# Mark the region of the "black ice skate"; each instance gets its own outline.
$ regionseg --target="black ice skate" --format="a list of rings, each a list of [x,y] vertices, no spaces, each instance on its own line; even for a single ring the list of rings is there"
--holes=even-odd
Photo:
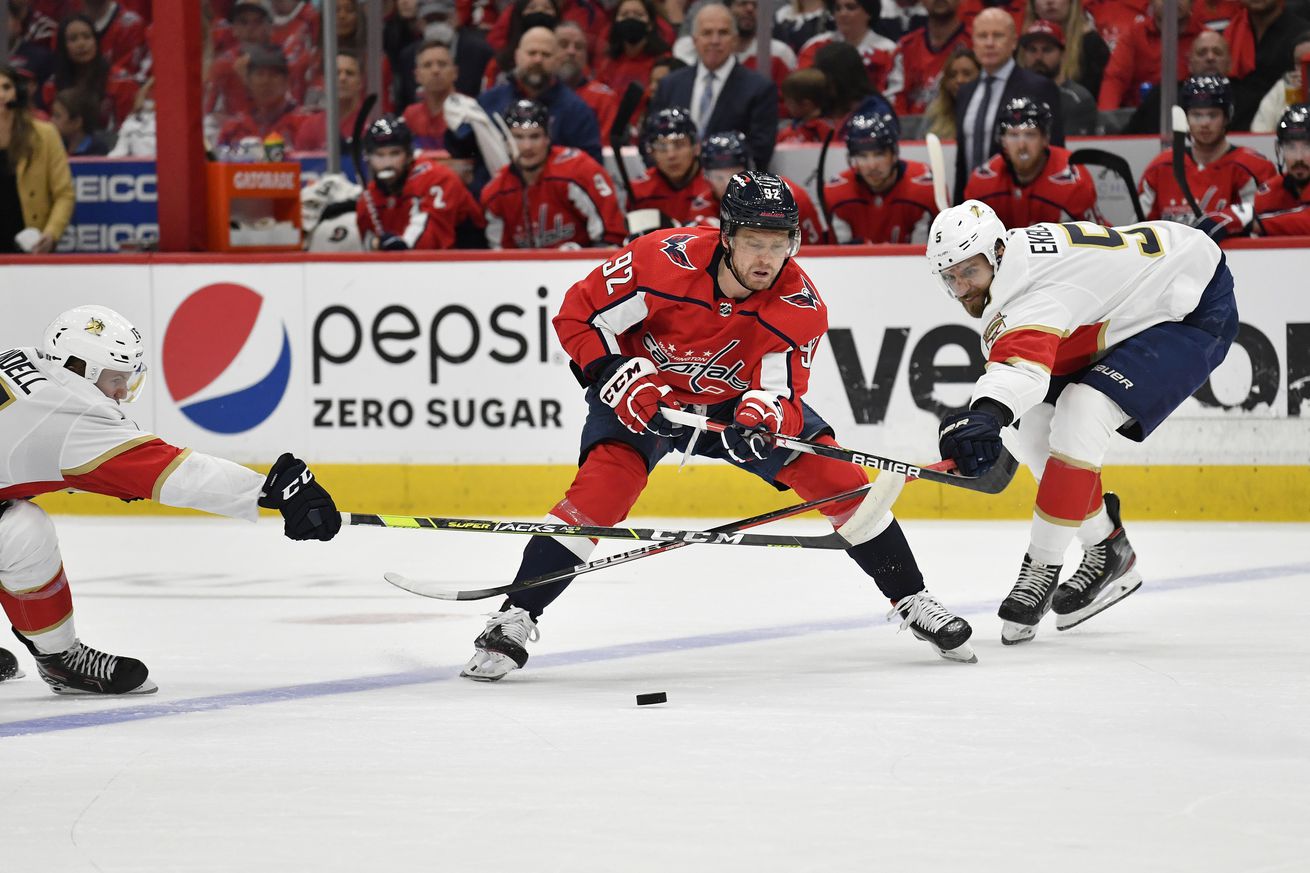
[[[525,609],[514,607],[492,614],[484,630],[475,640],[475,654],[462,670],[461,676],[480,681],[497,681],[510,672],[524,666],[529,657],[525,644],[540,638],[537,626]]]
[[[57,695],[95,695],[148,694],[158,690],[157,685],[148,679],[148,668],[137,659],[100,652],[76,640],[70,648],[62,652],[48,655],[39,653],[31,642],[15,629],[14,634],[28,649],[36,660],[39,674]]]
[[[1136,591],[1142,585],[1142,578],[1136,568],[1136,557],[1121,522],[1119,497],[1108,492],[1104,497],[1105,506],[1114,527],[1109,537],[1085,550],[1083,560],[1071,578],[1059,586],[1056,592],[1053,605],[1058,630],[1066,630],[1083,622]]]
[[[926,588],[917,593],[900,599],[893,607],[887,618],[901,618],[900,631],[909,628],[915,637],[928,643],[946,660],[968,663],[976,663],[977,657],[968,642],[973,630],[966,620],[953,614],[941,604]]]
[[[1059,579],[1061,565],[1044,564],[1033,560],[1025,553],[1018,579],[998,610],[999,617],[1003,619],[1002,644],[1013,645],[1031,640],[1035,635],[1037,625],[1050,609]]]
[[[8,680],[21,678],[25,675],[21,669],[15,656],[6,649],[0,648],[0,682]]]

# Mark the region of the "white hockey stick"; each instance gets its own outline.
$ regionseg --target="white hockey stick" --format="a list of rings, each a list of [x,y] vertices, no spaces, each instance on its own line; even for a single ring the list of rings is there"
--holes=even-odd
[[[925,138],[930,168],[932,174],[935,205],[939,212],[949,208],[950,204],[949,198],[947,193],[944,154],[941,142],[937,135],[932,133],[927,133]]]

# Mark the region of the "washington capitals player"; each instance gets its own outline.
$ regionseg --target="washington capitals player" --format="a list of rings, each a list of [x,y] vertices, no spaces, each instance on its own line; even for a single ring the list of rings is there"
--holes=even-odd
[[[931,170],[925,164],[900,159],[898,133],[884,116],[870,113],[853,115],[841,129],[846,143],[849,166],[836,181],[824,185],[825,198],[830,210],[833,229],[838,244],[923,242],[936,211]]]
[[[1042,617],[1054,605],[1058,629],[1068,629],[1110,606],[1142,585],[1122,523],[1118,497],[1102,492],[1100,468],[1114,433],[1141,442],[1205,382],[1226,355],[1239,327],[1231,274],[1218,247],[1200,230],[1164,221],[1114,228],[1083,222],[1041,224],[1008,232],[991,209],[976,200],[945,210],[933,224],[927,252],[934,276],[970,316],[981,319],[986,372],[975,385],[969,409],[945,418],[940,429],[940,450],[967,476],[990,469],[1000,450],[1002,428],[1018,423],[1011,449],[1040,479],[1027,550],[1014,588],[1001,604],[1002,641],[1009,644],[1031,640]],[[1065,552],[1075,533],[1084,547],[1082,563],[1057,590]]]
[[[629,211],[647,208],[657,209],[675,225],[692,224],[696,219],[717,216],[712,190],[700,171],[700,145],[697,140],[697,128],[688,111],[680,107],[669,107],[655,112],[648,118],[643,135],[642,148],[652,166],[644,175],[632,181],[633,200],[628,206]]]
[[[642,236],[569,290],[553,325],[585,388],[588,413],[581,436],[581,466],[569,490],[547,517],[570,524],[614,524],[624,518],[646,485],[649,471],[673,449],[724,460],[806,500],[844,493],[868,482],[862,466],[771,448],[769,434],[778,432],[831,443],[833,430],[803,402],[812,357],[827,328],[827,310],[811,282],[793,259],[799,245],[798,210],[790,192],[776,175],[749,171],[732,178],[721,202],[720,227],[664,230]],[[847,552],[894,604],[893,614],[950,660],[973,661],[969,624],[946,609],[928,592],[900,527],[881,501],[860,497],[823,509],[835,529],[852,544]],[[567,588],[568,581],[516,591],[489,620],[462,675],[476,680],[495,680],[524,665],[543,610]],[[595,543],[538,536],[525,547],[517,580],[584,562]],[[691,431],[670,425],[659,409],[703,403],[709,417],[731,424],[717,439],[705,436],[693,444]]]
[[[724,131],[708,136],[701,147],[700,161],[705,179],[711,187],[713,196],[713,217],[707,224],[711,225],[717,224],[721,199],[729,182],[734,176],[751,168],[751,161],[748,143],[744,134],[738,131]],[[806,189],[787,177],[778,175],[792,194],[797,203],[802,245],[822,244],[826,238],[825,225]]]
[[[279,509],[285,519],[285,534],[292,539],[332,539],[342,521],[330,497],[300,459],[283,454],[266,477],[230,461],[170,445],[137,427],[119,408],[139,393],[146,373],[141,335],[123,316],[103,306],[83,306],[63,312],[46,330],[43,350],[18,348],[0,352],[0,558],[0,601],[17,637],[34,656],[40,676],[59,694],[141,694],[157,690],[141,660],[100,652],[79,641],[74,626],[71,593],[51,518],[27,497],[68,488],[126,499],[144,499],[254,521],[259,507]],[[11,654],[0,649],[0,680],[17,676],[17,666]]]

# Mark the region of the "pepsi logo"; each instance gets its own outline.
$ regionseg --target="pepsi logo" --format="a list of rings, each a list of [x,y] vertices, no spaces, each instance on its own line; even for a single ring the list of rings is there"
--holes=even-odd
[[[285,323],[265,305],[264,297],[246,286],[233,283],[214,283],[198,289],[181,302],[167,325],[163,339],[161,368],[167,390],[182,412],[193,423],[214,433],[235,434],[253,429],[274,414],[287,390],[291,366],[291,348]]]

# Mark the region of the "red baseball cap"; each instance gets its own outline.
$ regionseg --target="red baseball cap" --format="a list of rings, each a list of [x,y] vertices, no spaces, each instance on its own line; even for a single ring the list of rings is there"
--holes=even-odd
[[[1043,37],[1052,40],[1062,49],[1066,46],[1063,31],[1059,24],[1039,18],[1033,22],[1025,31],[1020,40],[1021,45]]]

